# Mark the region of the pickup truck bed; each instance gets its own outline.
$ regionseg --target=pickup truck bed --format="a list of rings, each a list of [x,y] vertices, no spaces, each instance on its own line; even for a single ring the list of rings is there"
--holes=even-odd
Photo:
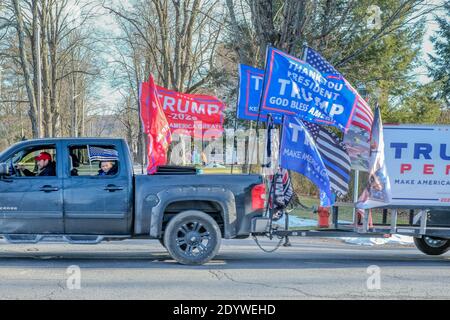
[[[262,183],[262,178],[257,175],[216,175],[212,174],[206,175],[199,174],[186,176],[170,175],[157,175],[153,176],[135,175],[135,205],[136,211],[134,225],[134,234],[139,235],[146,234],[153,238],[158,238],[162,235],[161,230],[173,215],[188,209],[204,211],[213,216],[219,222],[224,238],[233,238],[237,236],[248,236],[250,232],[250,222],[253,217],[261,215],[261,211],[253,211],[251,207],[251,187]],[[159,223],[166,214],[163,224]]]

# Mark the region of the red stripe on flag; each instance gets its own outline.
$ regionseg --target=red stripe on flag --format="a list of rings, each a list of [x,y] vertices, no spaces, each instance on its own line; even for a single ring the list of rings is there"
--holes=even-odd
[[[373,117],[372,119],[368,114],[363,112],[363,111],[359,109],[358,108],[354,118],[358,118],[362,119],[367,122],[371,125],[373,121]]]
[[[373,121],[373,118],[372,120],[368,118],[366,113],[357,113],[355,116],[355,118],[357,118],[361,119],[366,122],[370,124],[371,125]]]
[[[367,126],[361,123],[356,121],[357,120],[353,120],[352,123],[352,125],[358,126],[359,127],[369,132],[369,133],[371,132],[371,128],[370,128]]]
[[[357,106],[361,111],[368,115],[369,118],[373,120],[373,113],[369,106],[366,104],[364,100],[360,99],[358,99]]]

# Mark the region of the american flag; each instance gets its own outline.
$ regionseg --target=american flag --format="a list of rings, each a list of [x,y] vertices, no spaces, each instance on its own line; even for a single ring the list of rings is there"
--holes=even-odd
[[[326,127],[304,121],[303,122],[310,133],[314,140],[327,170],[332,191],[339,197],[345,196],[348,192],[351,168],[351,161],[346,149],[346,147],[338,135]]]
[[[118,152],[114,149],[95,146],[88,146],[88,156],[90,161],[114,161],[118,160]]]
[[[304,57],[305,61],[322,73],[335,74],[343,77],[346,83],[356,94],[356,111],[352,119],[351,125],[356,126],[368,131],[369,135],[371,130],[373,119],[373,113],[371,109],[367,103],[343,76],[326,60],[318,53],[312,49],[306,46],[305,48]]]

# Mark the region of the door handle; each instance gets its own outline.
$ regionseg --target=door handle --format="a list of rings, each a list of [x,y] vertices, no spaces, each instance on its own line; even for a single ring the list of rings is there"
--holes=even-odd
[[[110,184],[111,185],[107,185],[104,189],[105,190],[111,192],[122,190],[125,189],[121,186],[118,186]]]
[[[49,185],[45,185],[40,188],[40,191],[47,192],[54,192],[59,190],[59,188],[58,187],[54,187]]]

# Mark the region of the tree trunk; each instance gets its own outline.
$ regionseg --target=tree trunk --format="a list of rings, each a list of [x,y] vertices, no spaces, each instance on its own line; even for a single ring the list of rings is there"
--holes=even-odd
[[[49,77],[50,77],[48,61],[48,40],[47,36],[48,16],[48,4],[47,0],[42,0],[41,28],[42,51],[42,65],[43,102],[43,118],[44,136],[49,137],[53,136],[52,121],[52,114],[50,108],[50,88]]]
[[[60,128],[59,123],[60,118],[58,102],[57,97],[57,74],[58,76],[57,67],[57,55],[56,40],[53,38],[50,43],[50,64],[51,80],[50,101],[50,105],[51,123],[52,137],[56,137],[60,135],[59,128]]]
[[[77,98],[77,93],[76,88],[77,90],[76,76],[74,72],[71,77],[71,87],[69,99],[71,104],[71,113],[72,111],[71,120],[71,136],[74,137],[78,137],[78,117],[77,102],[76,104]]]
[[[49,25],[48,29],[49,33],[48,42],[49,47],[50,73],[51,84],[50,85],[50,103],[51,125],[51,134],[54,138],[60,135],[59,131],[60,127],[59,121],[60,119],[58,102],[57,97],[57,75],[58,77],[57,67],[58,55],[57,57],[58,34],[58,16],[57,7],[54,15],[53,8],[50,8],[48,13],[49,15]]]
[[[258,39],[260,43],[260,56],[265,57],[266,47],[269,43],[275,46],[279,39],[279,35],[275,29],[273,18],[274,18],[273,7],[273,2],[270,0],[251,0],[250,3],[251,11],[252,23],[255,29]]]
[[[28,114],[30,118],[32,130],[32,134],[33,138],[38,138],[39,134],[36,101],[33,86],[30,74],[30,69],[25,46],[24,26],[21,8],[19,4],[19,0],[12,0],[15,15],[17,23],[16,27],[17,31],[19,44],[20,62],[23,73],[24,74],[25,84],[30,105],[29,109]]]
[[[43,132],[42,131],[42,86],[41,53],[41,42],[40,21],[38,4],[38,0],[33,0],[32,3],[32,52],[33,62],[34,84],[35,98],[36,102],[37,122],[38,137],[42,137]]]

